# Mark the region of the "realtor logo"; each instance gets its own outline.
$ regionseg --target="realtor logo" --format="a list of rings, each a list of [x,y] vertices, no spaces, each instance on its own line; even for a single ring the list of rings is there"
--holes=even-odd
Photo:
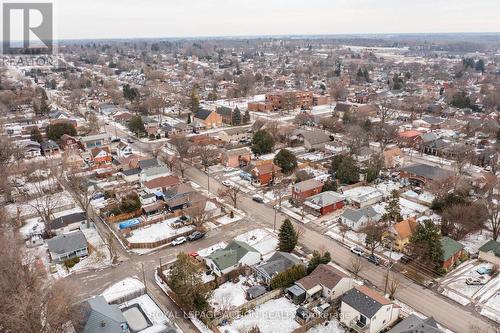
[[[27,55],[48,54],[52,54],[53,50],[53,7],[52,3],[3,3],[2,10],[3,46],[3,54],[22,54]]]

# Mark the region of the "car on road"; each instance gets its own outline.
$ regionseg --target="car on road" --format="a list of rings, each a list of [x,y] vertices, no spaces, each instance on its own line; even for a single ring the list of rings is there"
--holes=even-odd
[[[187,237],[188,241],[194,241],[203,238],[205,235],[205,233],[199,231],[195,231]]]
[[[412,260],[413,262],[413,258],[409,256],[404,255],[398,260],[403,264],[407,264],[411,262]]]
[[[224,180],[220,183],[223,183],[221,184],[227,187],[230,187],[232,185],[231,182],[227,181],[228,180]]]
[[[486,274],[490,274],[491,270],[492,269],[484,266],[481,267],[476,270],[476,272],[482,275]]]
[[[258,196],[254,196],[253,195],[252,200],[258,203],[262,203],[264,202],[263,198],[262,198]]]
[[[367,260],[372,263],[378,266],[379,264],[380,266],[380,260],[381,262],[380,258],[374,255],[371,255],[367,257]]]
[[[128,137],[127,142],[130,144],[134,143],[134,140],[130,138],[129,139]]]
[[[187,241],[186,237],[182,236],[183,237],[179,237],[175,239],[171,242],[171,245],[174,246],[180,245],[186,242]]]
[[[358,255],[359,256],[361,256],[364,252],[365,251],[361,248],[355,246],[350,249],[351,252]]]
[[[479,276],[481,277],[468,277],[466,280],[466,284],[469,285],[482,285],[486,284],[486,278],[483,276]]]

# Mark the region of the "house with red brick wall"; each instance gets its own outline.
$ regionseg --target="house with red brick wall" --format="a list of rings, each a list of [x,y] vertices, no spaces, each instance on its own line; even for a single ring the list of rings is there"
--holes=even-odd
[[[259,164],[251,166],[247,169],[250,174],[252,178],[253,183],[263,186],[269,185],[274,183],[280,180],[282,176],[281,168],[273,163],[272,161],[264,161]]]
[[[303,204],[321,216],[326,215],[340,209],[344,208],[344,202],[345,198],[337,192],[331,191],[326,191],[307,198]]]
[[[221,157],[221,162],[224,166],[229,167],[237,168],[248,165],[250,163],[252,154],[251,150],[247,147],[229,150],[228,150],[223,153]]]
[[[442,268],[447,270],[454,266],[464,254],[464,245],[446,236],[441,238],[441,246],[443,251],[442,264]]]
[[[315,179],[310,179],[295,184],[292,188],[292,199],[305,199],[314,195],[321,193],[324,184],[320,181]]]

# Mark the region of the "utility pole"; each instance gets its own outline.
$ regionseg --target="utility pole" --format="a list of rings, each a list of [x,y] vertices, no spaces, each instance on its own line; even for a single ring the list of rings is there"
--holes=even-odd
[[[209,171],[209,167],[207,167],[207,186],[208,194],[210,194],[210,178]]]
[[[385,278],[384,293],[384,297],[387,293],[387,291],[389,279],[389,273],[392,266],[392,245],[390,249],[389,263],[387,267],[387,269]]]

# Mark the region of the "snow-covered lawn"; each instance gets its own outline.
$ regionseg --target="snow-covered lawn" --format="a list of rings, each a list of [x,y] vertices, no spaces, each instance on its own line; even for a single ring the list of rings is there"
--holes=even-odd
[[[131,236],[126,239],[131,243],[141,243],[154,242],[162,240],[183,233],[187,232],[195,228],[192,226],[186,226],[176,229],[174,229],[171,225],[177,218],[167,220],[157,223],[133,230]]]
[[[109,249],[95,228],[89,228],[81,230],[84,234],[91,249],[91,253],[87,257],[83,258],[75,265],[68,270],[71,272],[79,271],[86,269],[97,269],[111,264],[111,255]]]
[[[6,205],[5,208],[7,214],[12,217],[16,217],[18,212],[21,218],[31,216],[36,216],[37,212],[36,207],[42,207],[44,200],[38,200],[34,199],[29,201],[25,202],[18,203]],[[71,196],[68,191],[64,191],[54,195],[52,199],[56,208],[56,212],[58,209],[58,207],[75,206],[75,202],[73,200]]]
[[[250,245],[260,252],[264,256],[276,250],[278,243],[278,239],[275,235],[268,231],[264,229],[255,229],[243,234],[236,236],[235,240],[244,242]]]
[[[213,292],[209,302],[213,306],[215,310],[228,310],[243,305],[246,301],[246,291],[249,287],[249,284],[252,284],[253,281],[246,278],[242,276],[239,276],[239,281],[236,283],[229,281],[221,285],[216,289]]]
[[[229,214],[219,218],[216,220],[219,224],[224,225],[225,225],[238,221],[242,219],[242,216],[235,214],[233,218],[231,218]]]
[[[470,301],[469,299],[458,294],[450,290],[445,290],[441,293],[445,296],[457,302],[462,305],[467,305],[471,302]]]
[[[500,291],[499,291],[485,303],[486,308],[484,306],[480,313],[485,316],[499,323],[500,323]]]
[[[142,282],[135,278],[128,277],[114,284],[105,290],[102,294],[108,303],[114,302],[114,301],[131,294],[141,291],[145,290],[145,286]]]
[[[216,243],[211,246],[197,251],[197,254],[203,258],[209,255],[215,251],[219,249],[222,249],[226,247],[227,245],[227,243],[223,242]]]
[[[258,306],[246,315],[236,320],[228,326],[219,327],[221,332],[235,333],[240,332],[245,332],[257,325],[261,333],[289,333],[301,326],[294,320],[296,311],[298,307],[287,299],[283,297],[278,299],[272,300]]]
[[[332,321],[327,321],[317,325],[306,332],[310,333],[342,333],[346,332],[340,325],[338,321],[336,320],[330,320]]]

